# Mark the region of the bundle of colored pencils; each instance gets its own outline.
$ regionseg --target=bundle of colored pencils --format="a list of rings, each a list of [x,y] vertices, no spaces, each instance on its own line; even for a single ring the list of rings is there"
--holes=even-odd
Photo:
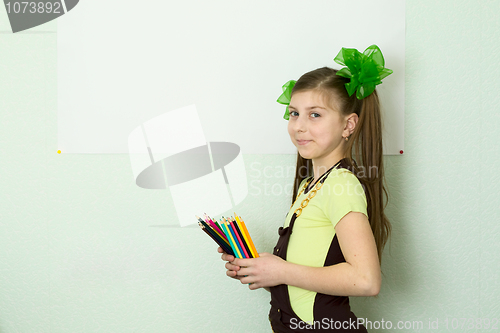
[[[235,218],[231,217],[221,219],[219,222],[215,221],[205,214],[204,216],[204,220],[197,216],[199,223],[198,223],[202,230],[210,236],[225,252],[238,258],[254,258],[259,257],[253,242],[243,220],[235,214]]]

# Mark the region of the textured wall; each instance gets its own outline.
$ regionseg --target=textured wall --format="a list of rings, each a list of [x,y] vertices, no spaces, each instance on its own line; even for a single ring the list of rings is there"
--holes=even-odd
[[[143,190],[134,185],[128,157],[124,155],[57,155],[56,34],[43,32],[57,23],[52,22],[29,33],[12,34],[0,33],[0,266],[0,332],[250,332],[269,332],[267,317],[269,296],[264,290],[250,291],[244,286],[225,277],[223,267],[210,239],[194,228],[158,228],[151,225],[174,224],[169,218],[174,211],[168,191]],[[401,156],[386,156],[386,173],[390,196],[387,213],[393,224],[393,235],[383,257],[384,281],[378,298],[357,298],[352,300],[355,313],[370,320],[423,321],[424,329],[407,331],[428,332],[429,320],[439,320],[439,331],[446,331],[445,318],[451,331],[452,318],[500,318],[499,287],[500,246],[496,239],[500,233],[499,185],[498,166],[500,162],[498,143],[499,109],[500,2],[495,0],[407,1],[405,153]],[[250,195],[236,211],[246,219],[260,251],[270,251],[289,202],[288,196],[279,193],[293,176],[281,170],[294,163],[294,156],[244,155],[249,172]],[[8,24],[1,15],[0,30],[8,31]],[[274,174],[269,178],[261,172],[266,168]]]

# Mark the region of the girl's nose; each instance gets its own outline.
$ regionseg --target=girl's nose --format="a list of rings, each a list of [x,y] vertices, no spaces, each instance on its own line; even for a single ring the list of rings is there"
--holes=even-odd
[[[305,119],[299,115],[299,117],[297,117],[294,123],[294,127],[293,127],[296,132],[305,132],[306,128]]]

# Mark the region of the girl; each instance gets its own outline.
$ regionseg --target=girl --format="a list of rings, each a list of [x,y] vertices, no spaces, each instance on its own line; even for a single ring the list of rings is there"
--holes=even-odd
[[[380,262],[382,250],[390,233],[390,224],[384,213],[383,192],[386,197],[382,156],[381,114],[375,85],[392,72],[384,67],[382,55],[377,46],[371,46],[362,54],[354,49],[342,49],[335,61],[349,66],[339,71],[325,67],[304,74],[297,82],[291,81],[284,85],[284,93],[277,101],[288,105],[285,115],[291,140],[298,150],[293,202],[283,227],[279,228],[279,239],[273,254],[260,252],[260,258],[246,259],[235,258],[218,249],[226,263],[227,275],[249,285],[249,289],[265,288],[271,292],[271,307],[269,318],[274,332],[367,332],[350,310],[348,296],[374,296],[379,293],[381,282]],[[352,158],[353,149],[360,166]]]

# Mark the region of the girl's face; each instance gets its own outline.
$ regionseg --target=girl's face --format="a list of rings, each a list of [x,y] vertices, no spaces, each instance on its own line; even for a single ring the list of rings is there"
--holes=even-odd
[[[288,132],[293,143],[297,148],[299,153],[303,158],[313,160],[313,164],[317,165],[330,166],[343,158],[342,146],[344,141],[343,136],[348,136],[348,131],[346,127],[347,122],[338,109],[336,105],[329,105],[325,104],[325,99],[320,92],[313,90],[296,92],[292,95],[289,107],[290,116],[288,124]]]

